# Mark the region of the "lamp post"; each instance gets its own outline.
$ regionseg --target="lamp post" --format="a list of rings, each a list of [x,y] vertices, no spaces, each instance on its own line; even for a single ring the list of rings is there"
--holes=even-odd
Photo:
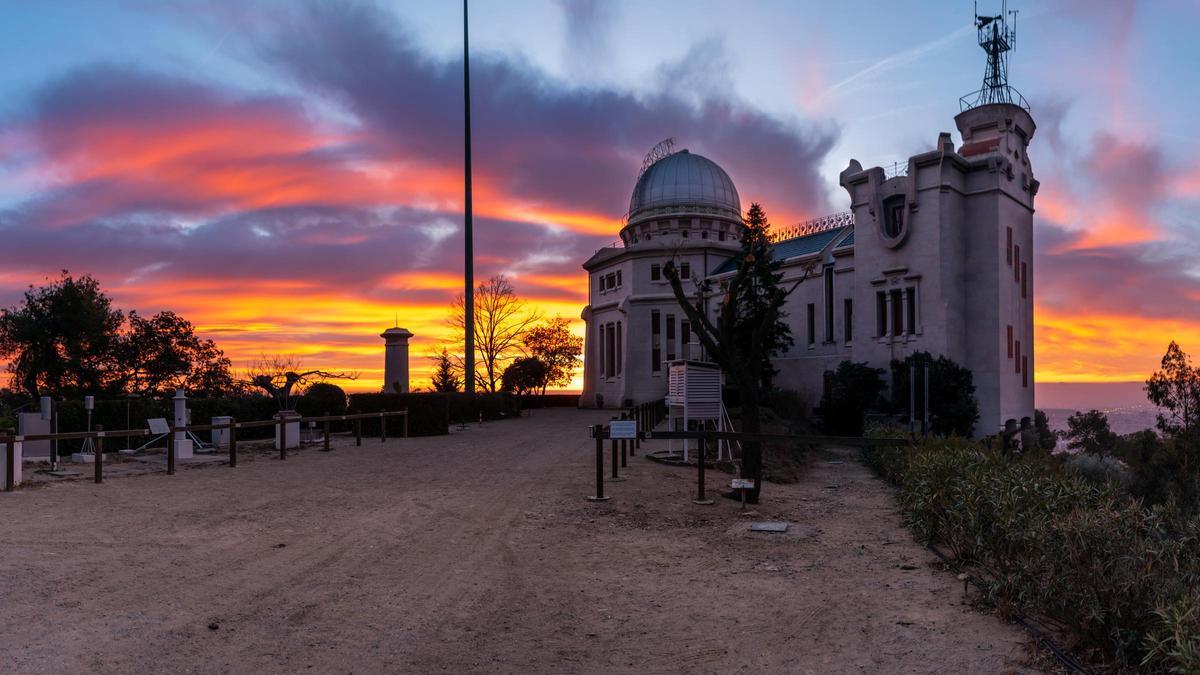
[[[468,19],[468,0],[463,0],[464,72],[465,173],[464,226],[464,317],[465,321],[464,350],[464,390],[469,396],[475,393],[474,315],[473,246],[472,182],[471,155],[471,117]]]

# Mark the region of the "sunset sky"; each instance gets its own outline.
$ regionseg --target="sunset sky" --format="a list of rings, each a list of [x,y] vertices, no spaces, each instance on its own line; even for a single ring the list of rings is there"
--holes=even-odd
[[[93,2],[5,3],[0,12],[0,306],[12,306],[26,287],[66,270],[94,275],[122,309],[180,312],[240,365],[262,353],[294,353],[312,366],[362,371],[352,389],[378,389],[382,378],[382,330],[398,321],[414,333],[412,386],[427,386],[428,354],[447,336],[446,310],[462,284],[462,7],[456,2],[153,1]],[[642,156],[666,136],[724,166],[746,205],[759,200],[777,226],[848,208],[836,178],[852,156],[866,165],[889,164],[933,147],[939,131],[952,131],[959,97],[980,87],[985,55],[976,44],[969,1],[887,3],[503,0],[471,5],[477,278],[503,272],[543,313],[578,319],[588,290],[581,262],[616,238]],[[1030,101],[1039,128],[1030,152],[1041,187],[1036,218],[1036,378],[1041,381],[1138,381],[1155,368],[1170,338],[1200,357],[1200,51],[1192,37],[1200,16],[1198,2],[1011,2],[1021,12],[1009,79]]]

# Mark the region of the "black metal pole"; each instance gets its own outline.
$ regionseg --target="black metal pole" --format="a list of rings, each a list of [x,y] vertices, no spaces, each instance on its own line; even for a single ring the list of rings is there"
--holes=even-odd
[[[280,452],[280,460],[286,460],[287,456],[286,445],[286,427],[283,416],[279,415],[277,419],[277,431],[279,440]]]
[[[380,439],[381,443],[386,442],[386,417],[384,412],[380,412]]]
[[[103,482],[103,445],[104,439],[102,434],[103,430],[103,425],[96,425],[96,429],[97,435],[95,439],[94,450],[94,481],[97,485]]]
[[[167,437],[167,471],[168,475],[174,475],[175,471],[175,446],[174,431],[173,427],[169,427],[169,431]]]
[[[591,428],[592,434],[595,439],[595,474],[596,484],[595,495],[586,498],[590,501],[606,501],[610,498],[604,495],[603,448],[602,425],[593,425]]]
[[[362,444],[362,418],[355,418],[355,438],[356,446],[360,447]]]
[[[705,481],[706,463],[706,455],[708,443],[708,438],[706,434],[700,436],[698,440],[698,486],[697,497],[694,501],[695,504],[702,505],[710,505],[714,504],[714,500],[708,499],[706,495],[706,485]]]
[[[15,470],[16,466],[15,457],[15,438],[11,435],[6,439],[5,446],[5,465],[6,469],[4,489],[7,492],[12,492],[15,487]]]
[[[625,480],[620,477],[618,472],[619,462],[618,440],[614,439],[611,439],[611,431],[610,429],[611,457],[611,472],[610,481],[620,481]]]
[[[237,463],[237,430],[236,420],[231,416],[229,426],[229,466],[236,469]]]
[[[471,115],[469,49],[468,14],[468,0],[463,0],[464,72],[464,214],[464,358],[464,390],[469,397],[473,397],[475,393],[474,296],[473,265],[473,229]]]
[[[323,449],[326,453],[331,450],[330,443],[330,438],[331,424],[328,418],[329,413],[325,412],[326,418],[324,421],[324,445]]]

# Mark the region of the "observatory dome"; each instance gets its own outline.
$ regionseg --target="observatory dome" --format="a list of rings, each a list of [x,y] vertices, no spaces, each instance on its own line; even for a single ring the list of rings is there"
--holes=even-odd
[[[638,180],[632,194],[629,210],[629,221],[633,221],[646,212],[657,211],[665,208],[674,212],[684,206],[685,210],[710,211],[740,219],[741,214],[739,198],[735,186],[727,173],[713,161],[684,149],[664,157],[648,167]]]

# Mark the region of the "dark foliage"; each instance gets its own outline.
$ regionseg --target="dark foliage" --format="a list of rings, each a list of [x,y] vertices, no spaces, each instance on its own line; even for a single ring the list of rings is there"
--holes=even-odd
[[[866,411],[880,406],[882,393],[885,387],[882,377],[885,371],[871,367],[865,363],[843,361],[831,375],[828,387],[815,413],[822,429],[828,435],[861,436],[863,431],[863,416]]]
[[[306,417],[316,417],[328,415],[343,415],[347,409],[347,395],[341,387],[327,382],[318,382],[309,386],[296,404],[296,411]]]
[[[546,363],[536,357],[519,357],[505,368],[502,378],[502,391],[522,396],[541,391],[544,387],[549,369]]]
[[[1111,431],[1107,417],[1104,413],[1094,409],[1084,413],[1078,411],[1068,418],[1068,430],[1065,434],[1068,448],[1089,454],[1100,456],[1111,455],[1116,446],[1118,438],[1116,434]]]
[[[910,410],[910,366],[916,365],[916,413],[918,424],[924,417],[924,364],[929,363],[929,406],[931,433],[944,436],[954,435],[970,437],[979,418],[979,411],[972,374],[970,370],[943,356],[934,359],[928,352],[917,352],[904,359],[892,361],[892,402],[895,413],[907,416]]]
[[[1056,448],[1057,437],[1056,433],[1050,428],[1047,414],[1043,410],[1035,410],[1034,421],[1034,428],[1037,439],[1037,445],[1040,450],[1044,452],[1051,452]]]

